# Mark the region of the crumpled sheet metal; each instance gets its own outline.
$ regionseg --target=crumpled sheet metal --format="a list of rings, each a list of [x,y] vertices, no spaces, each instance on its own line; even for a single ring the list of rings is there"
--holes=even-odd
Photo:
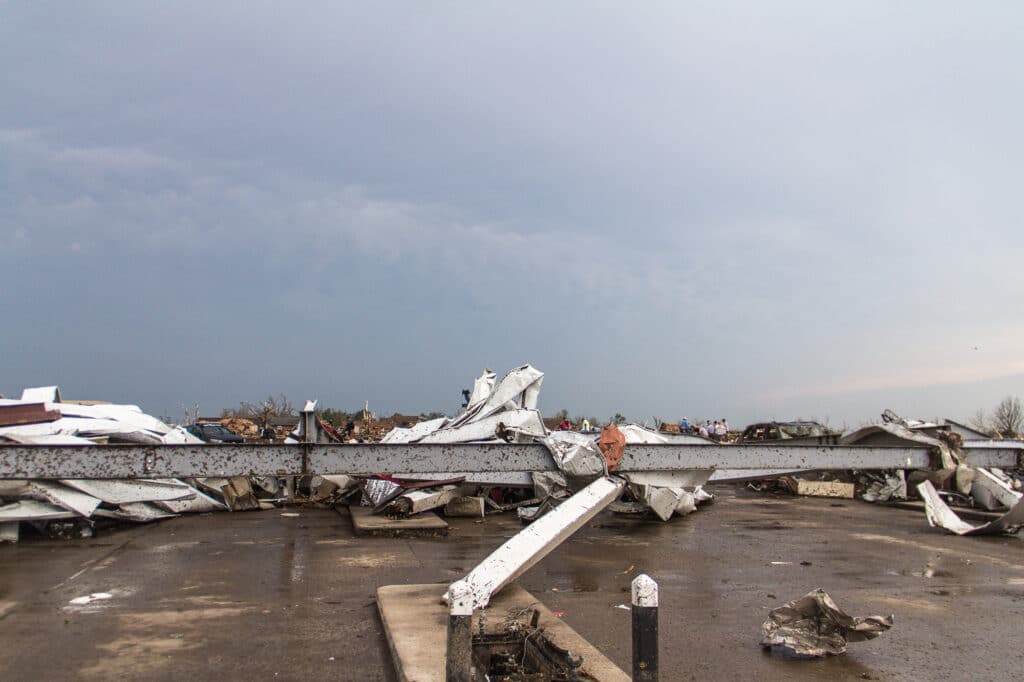
[[[917,485],[917,489],[925,504],[925,511],[929,524],[934,527],[939,527],[961,536],[982,535],[1012,534],[1018,532],[1024,524],[1024,496],[1005,514],[997,519],[979,526],[974,526],[962,520],[940,497],[930,481],[925,481]]]
[[[636,498],[640,500],[652,510],[662,521],[667,521],[674,515],[684,516],[695,511],[700,503],[715,499],[713,495],[705,491],[701,486],[697,486],[692,493],[680,487],[634,484],[631,487]]]
[[[399,485],[390,481],[382,479],[367,479],[363,485],[363,495],[362,506],[367,506],[376,507],[386,499],[400,489]]]
[[[991,471],[979,467],[975,471],[975,477],[972,484],[971,496],[977,504],[988,510],[994,510],[1004,508],[1009,509],[1015,507],[1023,494],[1014,490],[1008,481],[1001,478]]]
[[[544,374],[528,365],[511,370],[495,387],[494,373],[487,370],[476,379],[468,407],[464,413],[452,420],[444,418],[421,423],[409,428],[394,428],[380,441],[385,444],[402,443],[430,443],[441,444],[486,441],[498,439],[544,438],[548,432],[536,407]]]
[[[507,436],[518,434],[530,437],[543,437],[548,434],[539,411],[526,409],[516,409],[502,412],[455,426],[450,424],[423,437],[418,442],[426,444],[448,444],[494,440],[501,432]]]
[[[560,472],[554,472],[544,471],[538,472],[530,472],[534,489],[534,496],[539,499],[543,500],[550,497],[561,498],[568,497],[568,483],[564,474]]]
[[[906,488],[906,479],[904,470],[896,470],[892,472],[866,472],[860,476],[860,481],[866,488],[861,498],[868,502],[887,502],[895,499],[902,500],[907,499]]]
[[[54,504],[29,498],[24,498],[5,505],[0,505],[0,522],[19,521],[36,521],[75,518],[77,514],[62,507]]]
[[[603,454],[599,449],[593,436],[569,431],[555,431],[542,439],[542,443],[547,447],[560,471],[570,477],[598,476],[606,474],[606,464]]]
[[[442,417],[437,419],[420,422],[408,428],[402,427],[397,427],[388,432],[381,440],[381,444],[400,444],[417,442],[422,438],[444,427],[449,421],[447,417]]]
[[[496,374],[487,367],[474,382],[474,385],[467,403],[467,412],[472,411],[487,401],[493,392],[496,384]]]
[[[192,499],[197,491],[191,486],[174,479],[103,480],[69,479],[61,479],[60,483],[109,504],[120,505],[139,502],[150,502]]]
[[[480,420],[504,411],[524,410],[536,410],[540,388],[545,374],[529,365],[524,365],[509,372],[493,389],[484,401],[469,405],[465,413],[454,420],[450,426],[457,427],[470,422]]]
[[[961,460],[960,454],[946,442],[940,439],[931,437],[919,432],[912,430],[901,424],[895,423],[881,423],[866,426],[844,435],[838,442],[844,445],[853,445],[873,435],[884,432],[903,440],[929,446],[939,454],[943,469],[954,469]],[[966,494],[970,490],[962,491]]]
[[[872,639],[891,628],[894,622],[894,616],[852,617],[840,609],[826,592],[819,588],[798,599],[772,610],[762,626],[763,637],[760,646],[769,647],[795,657],[820,657],[845,653],[847,643]]]
[[[103,500],[98,498],[52,481],[37,480],[29,482],[30,494],[35,498],[68,510],[86,518],[90,517]]]

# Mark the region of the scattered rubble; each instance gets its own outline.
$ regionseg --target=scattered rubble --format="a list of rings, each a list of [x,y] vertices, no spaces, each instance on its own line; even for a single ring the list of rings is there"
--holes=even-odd
[[[970,508],[1007,511],[1014,509],[1023,481],[1017,472],[976,468],[967,465],[963,454],[965,446],[977,447],[994,443],[982,434],[947,419],[942,424],[904,418],[886,409],[878,423],[862,427],[842,436],[839,445],[929,447],[940,463],[939,469],[873,471],[789,472],[763,472],[771,477],[747,483],[751,489],[800,495],[817,495],[855,497],[867,502],[894,503],[908,499],[908,490],[917,491],[925,501],[930,523],[961,534],[979,534],[985,532],[1014,532],[1019,528],[1011,511],[1002,523],[976,528],[960,520],[942,498]],[[922,482],[928,482],[929,488],[922,488]]]
[[[0,542],[18,542],[22,524],[27,524],[42,534],[52,537],[91,537],[98,523],[134,522],[144,523],[173,517],[183,513],[203,513],[227,510],[237,511],[263,508],[253,487],[258,487],[263,495],[272,497],[279,492],[279,482],[272,477],[266,480],[235,477],[230,479],[47,480],[0,481]],[[182,427],[167,425],[134,405],[120,405],[95,401],[75,402],[64,400],[57,386],[24,389],[21,399],[0,399],[0,442],[34,445],[76,445],[93,446],[118,443],[157,444],[199,444],[203,442]]]
[[[137,406],[100,403],[86,404],[62,402],[59,387],[25,388],[21,399],[0,399],[0,441],[24,444],[52,444],[89,445],[121,442],[126,443],[155,444],[174,442],[200,442],[199,440],[144,413]]]
[[[828,594],[820,588],[812,591],[800,599],[794,600],[772,610],[763,624],[761,646],[787,656],[799,658],[814,658],[845,653],[848,642],[858,642],[873,639],[893,626],[894,616],[851,617],[839,608]]]
[[[1002,488],[1012,504],[1008,504],[1009,510],[999,518],[979,526],[974,526],[960,519],[941,498],[933,485],[930,481],[924,481],[917,485],[917,489],[925,503],[925,513],[930,525],[940,527],[958,535],[978,535],[1011,534],[1018,532],[1024,524],[1024,496],[1003,485],[998,479],[983,477],[992,475],[982,469],[978,469],[982,474],[986,489],[989,496],[993,495],[993,491]]]
[[[650,430],[635,424],[625,425],[607,424],[598,434],[548,430],[536,406],[544,374],[528,364],[512,370],[499,381],[491,370],[487,369],[475,380],[464,413],[453,419],[443,418],[422,422],[410,428],[395,428],[381,439],[383,444],[411,443],[539,442],[547,446],[560,472],[533,472],[534,496],[540,504],[519,507],[518,515],[526,522],[534,521],[588,483],[615,470],[628,444],[661,443],[708,443],[707,439],[686,435],[673,435]],[[652,511],[664,521],[674,514],[686,514],[695,510],[698,503],[712,499],[710,495],[698,487],[708,479],[705,474],[698,482],[688,484],[693,490],[685,490],[687,484],[672,476],[633,481],[629,475],[631,497],[644,509]],[[424,499],[423,510],[444,506],[452,496],[474,494],[470,491],[439,493],[436,488],[433,495],[421,494]]]
[[[661,424],[657,431],[635,424],[606,424],[599,432],[549,431],[537,408],[544,374],[528,364],[509,371],[501,380],[487,368],[466,392],[466,408],[457,416],[416,421],[417,417],[376,420],[366,407],[360,426],[350,422],[340,431],[316,415],[317,401],[308,401],[284,443],[335,443],[372,440],[385,444],[540,443],[548,449],[559,471],[520,472],[504,483],[470,475],[446,480],[395,479],[382,472],[376,476],[276,476],[95,482],[65,480],[0,483],[0,541],[14,541],[22,521],[56,536],[90,534],[96,520],[147,522],[181,514],[265,509],[294,500],[333,506],[358,502],[391,519],[408,518],[434,509],[474,517],[514,510],[527,523],[537,520],[593,481],[615,472],[631,445],[672,444],[731,447],[726,443],[680,433]],[[944,424],[906,420],[887,410],[879,422],[842,436],[842,445],[931,447],[942,468],[910,471],[769,472],[770,478],[750,485],[756,489],[880,502],[902,501],[926,479],[936,493],[926,498],[932,524],[957,527],[942,510],[950,511],[938,497],[990,510],[1015,509],[1010,499],[1022,486],[1015,472],[975,470],[964,463],[962,439],[971,432],[948,421]],[[19,400],[0,400],[0,442],[27,444],[190,444],[203,442],[181,427],[170,426],[130,405],[64,401],[57,386],[26,389]],[[652,514],[663,520],[690,513],[714,498],[702,488],[710,480],[752,480],[758,471],[717,472],[710,469],[627,472],[621,497],[609,505],[620,514]],[[744,436],[757,440],[831,439],[835,434],[815,422],[770,422]],[[264,442],[272,436],[250,419],[229,417],[219,423],[251,441]],[[1016,531],[1012,513],[1000,532]]]

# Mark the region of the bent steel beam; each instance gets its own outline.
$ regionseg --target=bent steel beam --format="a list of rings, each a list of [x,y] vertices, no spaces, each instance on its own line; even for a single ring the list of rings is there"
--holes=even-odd
[[[468,573],[461,581],[469,586],[473,609],[486,608],[492,596],[538,562],[618,497],[625,486],[625,481],[615,477],[604,477],[595,480],[508,540]],[[445,595],[448,600],[456,597],[450,593]]]

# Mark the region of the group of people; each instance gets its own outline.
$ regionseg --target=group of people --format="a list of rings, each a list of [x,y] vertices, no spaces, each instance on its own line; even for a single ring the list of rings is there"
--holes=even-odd
[[[597,430],[587,418],[583,418],[579,426],[579,431],[583,433],[589,433]],[[558,430],[563,431],[568,431],[573,429],[572,425],[568,418],[564,418],[558,426]]]
[[[696,435],[716,441],[724,440],[728,435],[730,428],[727,420],[724,418],[720,420],[706,420],[704,424],[696,423],[690,424],[687,418],[683,417],[679,423],[680,433]]]

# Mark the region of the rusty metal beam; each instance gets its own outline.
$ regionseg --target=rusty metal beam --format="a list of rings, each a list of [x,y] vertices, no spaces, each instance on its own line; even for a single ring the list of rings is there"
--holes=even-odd
[[[42,445],[0,445],[0,479],[225,477],[249,475],[297,475],[308,473],[368,475],[382,472],[408,476],[418,473],[467,475],[476,480],[490,476],[499,480],[523,480],[529,472],[557,469],[544,445],[506,444],[406,445],[303,443],[299,444],[46,446]],[[791,446],[761,444],[740,446],[655,444],[628,445],[618,472],[673,471],[692,469],[731,469],[818,470],[928,468],[937,465],[927,447]],[[1024,451],[1013,444],[1006,446],[989,445],[965,448],[968,462],[976,466],[1020,467]]]

